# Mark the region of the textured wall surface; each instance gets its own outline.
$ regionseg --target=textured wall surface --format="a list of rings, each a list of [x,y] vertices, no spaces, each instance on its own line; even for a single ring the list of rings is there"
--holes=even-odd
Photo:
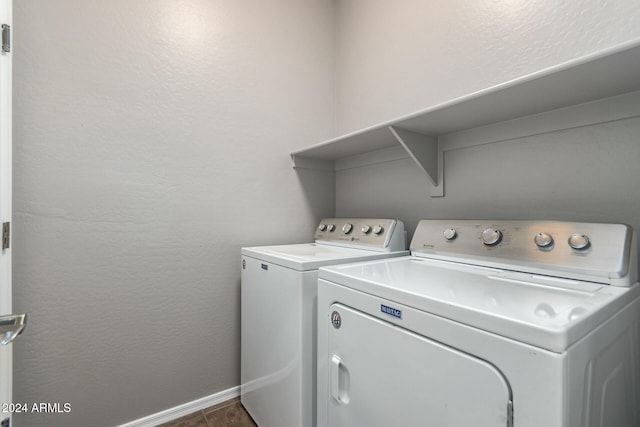
[[[294,172],[287,153],[334,132],[333,7],[331,1],[293,0],[225,2],[197,0],[175,2],[167,0],[55,1],[15,1],[14,87],[14,309],[29,312],[29,327],[15,346],[15,402],[70,402],[71,414],[33,414],[15,417],[16,426],[105,426],[116,425],[239,385],[239,255],[241,246],[309,241],[318,217],[334,215],[334,177]]]
[[[640,7],[636,0],[543,0],[539,1],[519,0],[433,1],[411,0],[342,0],[338,3],[337,24],[338,40],[337,59],[338,129],[340,134],[403,116],[453,98],[471,93],[623,42],[640,36]]]
[[[343,0],[339,2],[337,63],[338,127],[342,133],[405,115],[441,102],[640,37],[640,9],[636,1],[487,1],[465,2],[456,0],[444,2]],[[555,219],[629,223],[640,230],[640,201],[632,196],[640,185],[640,169],[634,165],[640,157],[637,141],[640,125],[636,119],[611,123],[451,151],[445,154],[445,198],[430,198],[428,179],[410,159],[340,171],[336,175],[336,214],[344,216],[395,216],[404,220],[411,233],[421,218],[464,218]]]

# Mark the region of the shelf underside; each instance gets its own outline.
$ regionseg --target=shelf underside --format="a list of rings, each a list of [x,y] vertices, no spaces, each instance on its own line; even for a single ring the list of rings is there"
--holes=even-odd
[[[514,119],[640,90],[640,42],[631,45],[588,56],[513,80],[421,111],[414,114],[327,141],[292,153],[295,167],[296,159],[303,158],[328,161],[398,145],[390,126],[434,137],[450,133]]]

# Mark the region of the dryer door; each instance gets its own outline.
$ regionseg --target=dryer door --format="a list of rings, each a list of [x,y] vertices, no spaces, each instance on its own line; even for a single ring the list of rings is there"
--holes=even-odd
[[[328,314],[334,325],[329,327],[328,356],[328,373],[329,392],[327,422],[331,427],[381,426],[485,427],[503,427],[511,424],[511,393],[507,381],[495,367],[484,361],[366,314],[339,304],[333,304]]]

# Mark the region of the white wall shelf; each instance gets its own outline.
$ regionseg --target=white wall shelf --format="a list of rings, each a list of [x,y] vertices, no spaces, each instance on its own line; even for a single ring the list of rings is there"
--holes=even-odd
[[[400,145],[427,175],[432,183],[431,196],[443,196],[443,170],[444,152],[447,148],[442,139],[444,135],[583,104],[640,90],[640,39],[613,48],[592,54],[515,79],[420,111],[413,114],[326,141],[292,153],[293,167],[335,171],[335,160],[381,150]]]

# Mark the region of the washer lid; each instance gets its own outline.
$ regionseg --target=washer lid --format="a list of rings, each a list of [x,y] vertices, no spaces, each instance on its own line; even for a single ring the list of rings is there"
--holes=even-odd
[[[370,260],[408,255],[409,251],[387,252],[382,252],[362,249],[358,249],[312,243],[298,244],[254,247],[242,248],[241,254],[259,259],[299,271],[315,270],[322,266]]]
[[[556,352],[562,352],[640,294],[640,284],[625,288],[593,283],[470,265],[415,257],[400,258],[321,268],[319,278],[427,312],[523,342]]]

